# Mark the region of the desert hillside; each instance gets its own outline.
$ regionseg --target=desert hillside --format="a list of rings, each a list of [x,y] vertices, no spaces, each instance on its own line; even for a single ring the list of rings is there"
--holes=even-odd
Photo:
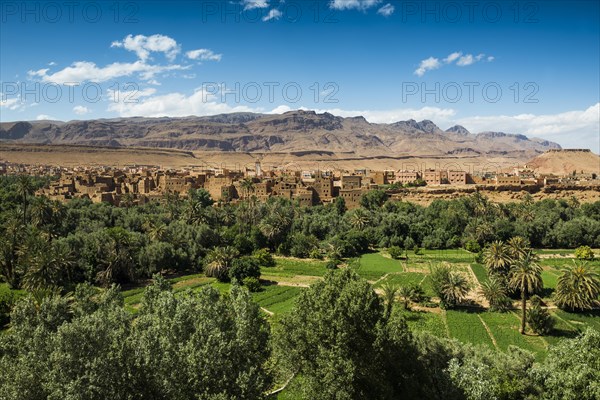
[[[564,151],[550,151],[536,157],[526,164],[539,173],[562,175],[569,174],[575,171],[578,173],[595,173],[600,176],[600,156],[595,154],[590,151],[562,150]]]
[[[168,118],[125,118],[62,122],[52,121],[16,122],[0,124],[0,140],[16,143],[97,146],[106,146],[115,148],[138,147],[210,152],[237,153],[281,153],[303,155],[313,152],[326,152],[334,154],[349,154],[358,159],[373,157],[466,158],[505,158],[526,161],[550,149],[561,148],[558,144],[536,138],[530,139],[523,135],[494,132],[471,133],[460,125],[443,131],[431,121],[401,121],[390,124],[371,124],[362,117],[344,118],[327,113],[320,114],[310,111],[293,111],[282,114],[268,115],[248,113],[238,113],[204,117]]]

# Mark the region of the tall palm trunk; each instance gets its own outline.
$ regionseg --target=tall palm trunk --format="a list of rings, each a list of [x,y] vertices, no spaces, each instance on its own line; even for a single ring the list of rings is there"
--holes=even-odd
[[[526,297],[525,290],[521,290],[522,306],[522,317],[520,333],[523,334],[525,333],[526,319]]]

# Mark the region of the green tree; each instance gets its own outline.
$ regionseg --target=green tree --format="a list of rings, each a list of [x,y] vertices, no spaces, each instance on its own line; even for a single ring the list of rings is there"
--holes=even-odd
[[[432,287],[434,291],[439,298],[443,307],[454,307],[463,301],[471,288],[468,279],[462,274],[453,270],[446,264],[442,264],[431,268],[430,278],[432,283]]]
[[[29,197],[34,193],[35,189],[34,183],[32,179],[29,175],[23,174],[18,176],[16,184],[17,184],[17,192],[21,202],[22,212],[22,221],[23,225],[26,225],[28,220],[28,214],[27,214],[29,202]]]
[[[485,297],[488,302],[490,306],[490,311],[506,311],[511,305],[511,300],[507,295],[505,287],[499,279],[492,277],[481,285],[481,294]]]
[[[543,305],[542,300],[539,296],[535,295],[531,297],[531,306],[527,313],[527,323],[531,328],[534,333],[541,335],[545,335],[551,332],[554,326],[554,319],[552,319],[548,310],[542,307]]]
[[[508,247],[503,243],[499,241],[495,241],[487,246],[484,251],[484,262],[487,268],[489,273],[494,274],[501,274],[507,271],[510,267],[512,261],[510,255],[510,251]]]
[[[510,278],[509,283],[512,289],[520,291],[521,295],[521,307],[522,313],[520,333],[525,334],[527,303],[527,296],[536,292],[542,288],[542,280],[541,275],[542,269],[538,262],[537,256],[531,250],[521,259],[516,261],[513,265],[510,271]]]
[[[384,313],[388,318],[391,314],[391,312],[397,295],[401,295],[400,289],[397,285],[389,283],[385,283],[385,284],[381,286],[384,301],[385,305],[385,309]],[[405,302],[405,309],[407,307]]]
[[[581,246],[576,249],[574,254],[577,259],[584,260],[593,260],[595,256],[593,251],[590,246]]]
[[[323,279],[300,294],[292,311],[284,316],[276,331],[276,344],[281,365],[300,378],[302,398],[319,399],[351,399],[402,398],[402,391],[411,380],[416,356],[409,355],[412,348],[409,332],[403,320],[394,312],[389,320],[385,319],[383,303],[366,280],[360,278],[350,268],[327,273]]]
[[[207,276],[211,276],[216,278],[220,281],[229,281],[229,271],[235,258],[237,258],[239,254],[235,248],[228,246],[225,247],[216,247],[209,252],[206,257],[205,272]]]
[[[573,266],[565,268],[561,276],[558,278],[555,295],[555,301],[557,306],[564,309],[575,310],[582,310],[591,309],[598,304],[598,298],[600,295],[600,280],[598,274],[591,269],[587,263],[581,263],[573,262]]]
[[[531,374],[532,380],[543,389],[540,399],[549,400],[576,399],[581,400],[595,400],[600,398],[600,332],[589,327],[581,336],[572,340],[562,340],[556,345],[550,347],[545,361],[534,366]]]

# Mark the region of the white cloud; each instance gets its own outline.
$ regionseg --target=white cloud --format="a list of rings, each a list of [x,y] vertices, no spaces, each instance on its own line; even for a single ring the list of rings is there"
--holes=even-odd
[[[79,84],[86,82],[104,82],[113,79],[125,76],[130,76],[134,74],[140,74],[140,78],[144,80],[152,80],[156,74],[174,70],[183,70],[189,68],[181,65],[168,65],[164,66],[148,64],[142,61],[137,61],[133,63],[120,63],[116,62],[103,67],[98,67],[94,62],[80,61],[74,63],[70,66],[51,74],[48,74],[49,69],[41,69],[37,71],[29,71],[30,77],[38,77],[45,82],[50,82],[58,84],[67,84],[75,82]]]
[[[456,65],[461,66],[467,66],[473,64],[475,61],[474,57],[470,54],[466,54],[468,55],[462,56],[460,57],[456,63]]]
[[[10,110],[16,110],[22,108],[24,104],[21,102],[20,98],[5,98],[5,97],[1,92],[0,94],[0,108],[6,108]]]
[[[444,62],[448,64],[449,63],[451,63],[458,59],[462,54],[462,52],[455,52],[453,53],[452,53],[445,58],[444,57]]]
[[[387,17],[393,14],[395,10],[395,8],[392,4],[388,3],[378,9],[377,13],[386,17]]]
[[[90,109],[84,106],[82,106],[78,105],[73,108],[73,112],[78,115],[84,115],[90,113],[91,111]]]
[[[181,93],[171,93],[163,95],[151,96],[144,96],[143,101],[138,94],[137,98],[138,102],[130,102],[120,101],[117,103],[113,102],[109,104],[108,111],[117,113],[123,117],[139,116],[154,117],[168,116],[173,117],[179,117],[193,115],[201,116],[204,115],[213,115],[223,113],[260,111],[246,106],[237,106],[233,107],[225,103],[221,103],[214,95],[198,88],[193,94],[188,96]]]
[[[111,45],[111,47],[121,47],[126,49],[126,50],[135,52],[140,60],[146,61],[152,52],[164,53],[167,58],[172,61],[180,51],[180,47],[175,40],[167,36],[159,34],[151,35],[152,36],[138,35],[134,36],[130,34],[121,41],[114,41]]]
[[[262,18],[262,21],[277,20],[281,18],[282,14],[282,12],[276,9],[271,9],[267,15]]]
[[[362,11],[364,11],[381,3],[381,0],[331,0],[329,4],[331,9],[340,10],[345,10],[356,9]]]
[[[56,64],[56,62],[52,61],[48,63],[48,66],[55,66]]]
[[[502,131],[512,133],[518,133],[533,137],[539,137],[550,140],[556,141],[565,146],[572,147],[587,147],[600,145],[600,102],[583,110],[576,110],[553,114],[538,115],[530,114],[486,116],[477,116],[461,118],[457,122],[473,132],[490,131]]]
[[[438,59],[433,57],[430,57],[426,59],[421,61],[419,67],[413,73],[421,77],[425,74],[426,71],[435,69],[440,68],[441,64]]]
[[[269,6],[268,1],[269,0],[242,0],[241,3],[244,6],[244,10],[249,10],[257,8],[265,8]]]
[[[41,114],[36,117],[36,120],[40,121],[41,120],[56,120],[58,119],[54,117],[49,115],[43,114]]]
[[[194,60],[209,61],[221,61],[222,57],[222,54],[215,54],[212,50],[208,49],[199,49],[195,50],[187,51],[186,56],[190,59]]]
[[[463,55],[463,52],[454,52],[442,59],[444,64],[454,64],[458,66],[468,66],[480,61],[484,60],[491,63],[495,58],[493,56],[489,56],[486,58],[485,54],[481,53],[475,56],[472,54]],[[434,57],[430,57],[421,61],[419,67],[413,73],[421,77],[429,70],[439,69],[443,64],[439,62],[439,59]]]

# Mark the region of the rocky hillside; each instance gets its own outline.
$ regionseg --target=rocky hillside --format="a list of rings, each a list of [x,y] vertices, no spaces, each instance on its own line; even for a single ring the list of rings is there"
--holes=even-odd
[[[227,114],[205,117],[167,118],[127,118],[64,122],[50,121],[0,123],[0,140],[22,143],[88,145],[119,147],[129,146],[178,149],[202,151],[247,152],[282,152],[286,153],[324,151],[339,153],[353,153],[362,157],[384,156],[399,157],[403,156],[442,157],[446,155],[472,157],[506,157],[528,160],[548,150],[561,148],[558,144],[540,139],[530,139],[522,135],[499,132],[485,132],[473,134],[460,125],[444,131],[428,120],[419,122],[411,120],[387,124],[368,123],[363,117],[343,118],[328,113],[320,114],[310,111],[292,111],[279,115],[268,115],[248,113]]]

